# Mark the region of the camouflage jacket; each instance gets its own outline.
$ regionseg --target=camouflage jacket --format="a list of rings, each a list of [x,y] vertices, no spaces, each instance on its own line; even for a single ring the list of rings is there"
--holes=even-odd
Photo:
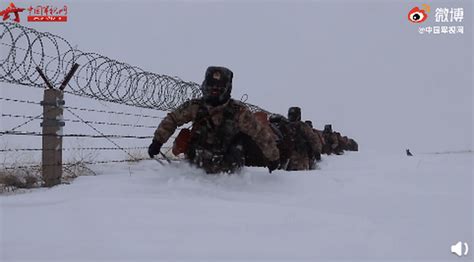
[[[259,147],[266,158],[270,161],[274,161],[279,159],[279,153],[273,133],[267,128],[257,121],[246,105],[238,101],[231,99],[226,103],[222,105],[214,107],[207,105],[200,99],[193,99],[184,103],[175,110],[167,114],[156,130],[154,135],[154,139],[164,144],[172,135],[175,131],[177,127],[189,122],[195,123],[198,117],[198,113],[203,106],[207,108],[209,120],[214,126],[219,127],[222,123],[224,119],[224,111],[229,107],[233,107],[235,113],[233,117],[233,126],[239,131],[251,137]],[[209,143],[213,143],[214,139],[223,139],[213,136],[207,138]]]
[[[326,145],[332,149],[334,149],[338,147],[339,145],[337,134],[334,132],[329,132],[331,133],[325,132],[323,132],[323,136],[326,143]]]
[[[297,132],[301,132],[303,137],[305,141],[309,146],[312,152],[315,153],[321,153],[322,149],[322,145],[320,141],[315,132],[314,133],[311,127],[310,127],[306,124],[303,122],[299,121],[297,122],[290,122],[290,126],[296,128]]]
[[[323,147],[324,146],[326,142],[325,142],[323,134],[321,130],[313,129],[313,130],[317,136],[319,140],[320,144],[321,142],[321,147]]]

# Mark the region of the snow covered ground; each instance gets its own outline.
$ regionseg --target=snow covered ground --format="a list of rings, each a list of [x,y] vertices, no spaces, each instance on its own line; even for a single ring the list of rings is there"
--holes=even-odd
[[[182,163],[164,167],[152,160],[138,163],[95,167],[98,176],[80,177],[71,184],[1,197],[1,224],[0,261],[28,260],[39,261],[90,261],[107,260],[114,261],[201,260],[205,261],[229,259],[240,260],[327,260],[346,259],[350,261],[372,259],[380,260],[387,259],[406,260],[425,259],[429,261],[455,259],[462,261],[472,258],[472,254],[460,260],[450,253],[450,246],[458,241],[472,243],[472,153],[446,154],[421,154],[410,157],[403,155],[382,155],[370,151],[323,158],[320,170],[292,173],[281,171],[270,174],[264,169],[247,167],[242,174],[213,176],[207,175]]]

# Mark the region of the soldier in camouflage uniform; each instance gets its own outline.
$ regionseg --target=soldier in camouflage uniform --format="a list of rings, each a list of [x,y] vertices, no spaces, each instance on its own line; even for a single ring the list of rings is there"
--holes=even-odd
[[[338,143],[338,145],[334,150],[334,152],[338,155],[340,155],[344,153],[344,149],[345,151],[347,149],[347,145],[348,141],[347,137],[344,138],[341,134],[340,132],[334,132],[335,136],[336,135]]]
[[[279,152],[273,135],[257,121],[246,105],[231,98],[233,72],[223,67],[209,67],[205,74],[205,79],[201,88],[203,94],[202,98],[189,100],[167,115],[162,121],[155,132],[153,141],[148,150],[149,156],[153,157],[159,153],[162,146],[172,135],[177,127],[189,122],[193,122],[191,133],[190,143],[184,156],[193,164],[204,169],[207,173],[234,172],[240,169],[244,164],[245,155],[242,140],[243,135],[250,137],[258,146],[267,160],[269,171],[275,170],[279,164]]]
[[[273,114],[269,116],[270,125],[273,131],[277,136],[277,146],[279,150],[280,154],[280,169],[286,170],[289,162],[291,151],[293,147],[294,143],[292,136],[292,132],[290,127],[290,123],[288,119],[282,115],[278,114]]]
[[[346,150],[353,151],[358,151],[358,146],[357,142],[353,139],[349,138],[348,147],[348,149]]]
[[[332,129],[332,125],[330,124],[326,124],[323,131],[323,136],[326,143],[325,142],[325,146],[323,149],[323,153],[329,155],[333,153],[337,154],[341,154],[341,153],[338,148],[339,148],[339,140],[337,135]]]
[[[245,150],[245,166],[253,166],[264,167],[268,165],[268,160],[267,160],[259,146],[247,135],[242,134],[241,136]],[[260,122],[265,129],[271,134],[276,143],[280,153],[280,160],[282,156],[282,152],[279,147],[280,137],[281,139],[281,133],[272,126],[271,125],[268,119],[268,115],[266,112],[262,112],[258,111],[253,113],[258,122]]]
[[[343,146],[342,145],[343,150],[349,150],[349,138],[346,136],[342,136],[341,134],[341,139]]]
[[[325,142],[322,130],[314,129],[313,129],[317,135],[319,139],[319,140],[321,143],[321,154],[322,154],[324,146],[325,146],[326,142]]]
[[[289,164],[288,162],[287,170],[306,170],[310,169],[311,165],[310,160],[314,158],[317,155],[321,153],[322,147],[318,140],[317,136],[308,125],[301,121],[301,109],[298,107],[290,107],[288,113],[288,117],[290,129],[292,132],[291,136],[292,142],[292,147],[290,151]]]
[[[316,135],[317,136],[318,142],[321,146],[321,150],[319,151],[322,151],[322,147],[323,149],[325,143],[324,140],[323,135],[322,137],[322,132],[314,128],[313,129],[313,124],[311,120],[306,120],[305,122],[313,131]],[[321,159],[321,155],[320,153],[315,156],[315,160],[320,161]]]

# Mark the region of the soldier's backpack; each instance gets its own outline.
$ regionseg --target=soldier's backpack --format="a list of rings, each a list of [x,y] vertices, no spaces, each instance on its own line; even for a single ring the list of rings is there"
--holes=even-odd
[[[188,151],[191,138],[191,131],[187,128],[186,128],[181,129],[181,130],[173,143],[172,153],[176,156],[177,156],[182,153],[186,153]]]
[[[284,117],[280,115],[274,115],[276,114],[270,116],[270,126],[273,132],[276,136],[277,147],[278,147],[280,154],[280,165],[281,169],[286,169],[287,165],[288,165],[289,159],[291,152],[293,143],[291,137],[292,137],[289,125],[289,121]]]
[[[262,150],[260,148],[252,138],[245,134],[240,134],[242,145],[244,149],[245,161],[245,166],[255,166],[264,167],[268,165],[268,161],[263,154]],[[262,124],[265,128],[269,128],[270,130],[274,131],[268,120],[268,116],[267,113],[258,111],[253,113],[256,120]],[[277,134],[275,134],[275,140],[278,141]]]

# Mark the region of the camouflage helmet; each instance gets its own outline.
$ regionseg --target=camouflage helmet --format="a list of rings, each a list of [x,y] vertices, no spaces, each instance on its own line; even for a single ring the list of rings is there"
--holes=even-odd
[[[290,122],[302,121],[301,120],[301,108],[299,107],[290,107],[288,111],[288,118]]]
[[[326,133],[330,133],[334,132],[332,130],[332,126],[331,124],[327,124],[324,126],[324,131],[322,131]]]
[[[215,66],[211,66],[206,69],[205,78],[201,87],[202,94],[205,101],[209,104],[215,106],[223,104],[227,102],[230,98],[232,87],[233,72],[227,68],[223,67]]]
[[[313,128],[313,124],[311,120],[306,120],[305,122],[309,127]]]

